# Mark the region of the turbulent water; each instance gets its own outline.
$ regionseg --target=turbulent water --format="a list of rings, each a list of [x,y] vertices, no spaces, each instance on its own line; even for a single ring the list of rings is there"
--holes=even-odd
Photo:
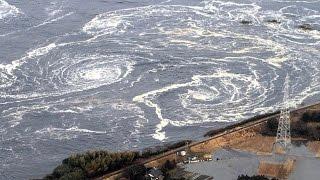
[[[273,111],[281,105],[285,75],[290,75],[290,98],[293,106],[315,102],[320,99],[320,0],[251,0],[233,1],[195,0],[183,1],[129,0],[91,1],[69,0],[38,0],[34,1],[0,0],[0,149],[0,179],[21,179],[41,177],[50,172],[64,158],[73,153],[95,148],[114,150],[139,149],[161,143],[183,139],[196,139],[201,137],[206,130],[223,126],[261,113]],[[298,27],[303,24],[310,24],[314,30],[304,30]],[[248,24],[239,23],[244,20],[252,22]]]

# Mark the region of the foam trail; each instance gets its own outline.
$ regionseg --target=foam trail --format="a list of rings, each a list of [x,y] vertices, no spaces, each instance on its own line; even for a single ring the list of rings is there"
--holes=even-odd
[[[66,17],[70,16],[74,14],[74,12],[70,12],[62,16],[52,19],[46,20],[46,21],[42,23],[32,27],[33,28],[37,28],[45,25],[50,24],[65,18]]]
[[[159,119],[160,119],[160,123],[157,125],[156,126],[156,130],[154,136],[153,134],[153,138],[157,139],[161,141],[165,140],[166,138],[165,132],[162,131],[164,127],[165,127],[169,124],[170,120],[165,118],[163,118],[160,106],[150,100],[149,99],[155,96],[160,93],[161,93],[174,89],[185,87],[192,85],[198,82],[189,82],[191,83],[181,84],[176,84],[172,85],[156,90],[148,92],[144,94],[139,95],[134,97],[133,100],[135,102],[144,103],[148,106],[152,108],[155,108],[155,112]]]
[[[15,69],[25,63],[26,63],[26,60],[40,56],[42,56],[48,53],[55,48],[56,48],[56,44],[54,43],[52,43],[46,46],[35,49],[26,53],[27,55],[23,57],[20,59],[12,61],[11,64],[4,64],[6,65],[0,64],[0,71],[1,69],[6,71],[6,73],[12,74]]]
[[[95,131],[86,129],[78,128],[77,126],[73,126],[73,127],[66,129],[66,131],[78,132],[89,133],[101,134],[105,134],[107,132],[105,131]]]

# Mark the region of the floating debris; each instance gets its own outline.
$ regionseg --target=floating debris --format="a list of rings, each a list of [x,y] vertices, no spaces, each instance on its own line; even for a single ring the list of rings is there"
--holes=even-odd
[[[303,25],[299,25],[298,28],[305,30],[309,30],[307,31],[312,30],[313,30],[313,27],[309,24],[301,24]]]
[[[278,24],[282,23],[278,20],[274,19],[270,19],[265,22]]]
[[[240,23],[243,24],[247,24],[245,25],[252,24],[252,21],[246,20],[241,20]]]

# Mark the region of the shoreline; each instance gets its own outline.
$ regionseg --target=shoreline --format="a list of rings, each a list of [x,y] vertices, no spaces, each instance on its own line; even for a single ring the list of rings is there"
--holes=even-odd
[[[245,137],[246,135],[251,136],[250,132],[258,128],[258,129],[269,120],[278,117],[280,113],[279,110],[272,113],[262,114],[242,121],[213,131],[217,131],[211,135],[213,136],[207,137],[202,140],[190,143],[188,146],[183,146],[166,152],[160,155],[157,155],[142,162],[137,163],[134,165],[158,166],[163,162],[170,160],[175,159],[177,152],[190,148],[196,151],[205,151],[226,145],[228,142],[228,136],[233,135],[241,137]],[[129,167],[125,167],[121,169],[110,173],[109,173],[95,179],[115,179],[119,178],[123,174],[125,169]],[[308,105],[301,106],[291,110],[290,113],[295,113],[312,108],[312,107],[320,105],[320,102],[316,102]],[[218,142],[218,139],[224,139],[224,142]],[[209,147],[213,146],[212,142],[213,140],[216,147]]]

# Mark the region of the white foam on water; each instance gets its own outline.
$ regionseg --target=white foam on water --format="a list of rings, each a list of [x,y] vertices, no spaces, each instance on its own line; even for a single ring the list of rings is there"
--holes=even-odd
[[[36,28],[49,24],[59,21],[65,18],[74,14],[74,12],[70,12],[68,13],[67,13],[61,16],[54,18],[51,19],[51,18],[48,19],[42,23],[38,24],[39,25],[34,26],[31,28],[29,29]]]
[[[162,112],[160,106],[153,102],[152,102],[151,98],[152,99],[159,94],[170,90],[188,86],[192,85],[193,82],[189,83],[183,84],[175,84],[152,91],[136,96],[133,99],[134,102],[143,103],[144,103],[148,106],[155,109],[155,112],[157,116],[160,120],[160,123],[156,125],[155,135],[154,133],[152,137],[161,141],[165,140],[166,138],[165,132],[162,131],[164,127],[165,127],[169,124],[170,120],[166,118],[163,117]]]
[[[104,76],[108,76],[105,74],[107,73],[105,69],[97,69],[93,71],[84,72],[82,75],[83,78],[89,80],[98,80],[104,77]],[[119,74],[119,72],[117,73],[112,73],[115,74]]]
[[[156,5],[111,11],[98,15],[84,25],[81,31],[93,36],[89,40],[59,44],[50,44],[28,52],[25,57],[8,65],[0,65],[2,71],[0,88],[9,87],[14,90],[24,87],[13,87],[13,83],[28,84],[16,80],[15,71],[17,70],[35,84],[35,92],[18,93],[0,92],[1,97],[30,100],[34,98],[41,98],[65,95],[69,93],[79,92],[97,88],[98,93],[109,95],[102,86],[108,86],[119,82],[119,91],[139,93],[131,100],[134,102],[120,102],[98,100],[87,102],[70,102],[72,108],[51,108],[59,103],[44,103],[43,106],[48,106],[51,113],[93,114],[99,117],[108,117],[108,127],[111,133],[122,133],[123,121],[130,125],[126,130],[135,140],[139,139],[142,131],[153,127],[145,125],[149,122],[139,105],[144,104],[151,110],[159,121],[154,128],[153,138],[162,141],[168,138],[165,128],[169,125],[179,127],[196,125],[211,122],[226,122],[237,121],[256,114],[270,111],[279,107],[281,99],[280,93],[283,71],[306,72],[304,75],[310,72],[319,75],[319,64],[307,62],[312,58],[303,58],[309,53],[317,54],[317,48],[319,35],[318,31],[308,31],[297,30],[296,26],[312,20],[317,22],[318,12],[310,9],[290,6],[277,10],[267,11],[259,6],[259,2],[242,3],[225,1],[205,1],[198,6],[168,5]],[[66,128],[47,127],[36,132],[43,138],[63,139],[74,138],[81,134],[97,134],[106,132],[82,128],[78,125],[73,125]],[[304,99],[316,96],[320,90],[318,77],[305,75],[310,81],[310,88],[301,89],[296,83],[292,89],[296,90],[293,100],[295,105],[301,103]],[[39,26],[57,21],[72,14],[73,12],[63,15],[59,9],[47,10],[50,18]],[[14,117],[22,118],[23,114],[40,111],[41,107],[21,108],[19,113],[14,113],[14,109],[6,112],[6,118]],[[29,72],[27,63],[37,68],[37,73]],[[253,22],[249,25],[241,25],[240,20],[249,20]],[[135,66],[141,65],[142,72],[133,73]],[[281,23],[267,23],[269,19],[277,19]],[[170,103],[163,102],[161,98],[170,98]],[[160,59],[154,60],[147,59],[151,56]],[[115,43],[105,48],[106,43]],[[76,51],[83,48],[86,52]],[[148,65],[149,61],[156,65]],[[302,68],[302,63],[308,63]],[[297,57],[295,53],[302,53]],[[177,74],[170,74],[173,70]],[[113,109],[111,113],[106,109]],[[122,143],[128,144],[129,140]],[[172,77],[178,78],[172,81]]]
[[[71,127],[65,130],[68,131],[76,132],[87,133],[102,134],[106,134],[106,131],[96,131],[87,129],[79,128],[78,126],[75,126]]]
[[[51,113],[62,113],[60,114],[71,113],[75,114],[79,113],[79,112],[72,109],[68,109],[64,110],[50,110]]]
[[[89,34],[97,36],[103,35],[120,34],[125,33],[134,28],[139,19],[143,19],[154,18],[156,19],[166,17],[172,17],[176,14],[181,13],[191,12],[196,14],[207,15],[199,10],[202,9],[194,6],[166,5],[152,5],[149,6],[133,8],[111,11],[97,16],[89,22],[83,27],[83,31]],[[143,32],[141,35],[145,35]]]
[[[16,7],[7,3],[6,1],[2,0],[0,0],[0,19],[3,19],[11,16],[12,17],[16,16],[22,13],[19,8]]]
[[[45,46],[37,48],[26,53],[26,56],[23,57],[17,60],[12,61],[10,64],[0,64],[0,70],[1,70],[8,74],[12,75],[13,71],[14,70],[18,67],[25,63],[29,59],[35,58],[39,56],[42,56],[48,53],[55,48],[56,48],[56,44],[54,43],[52,43]],[[1,74],[1,71],[0,72]]]
[[[122,21],[121,17],[117,17],[103,18],[103,15],[99,15],[93,19],[83,27],[83,31],[89,34],[95,35],[95,34],[106,31],[110,31],[112,33],[117,32],[116,29],[120,24],[121,26]]]
[[[52,17],[62,12],[63,10],[62,11],[63,6],[57,2],[55,0],[54,2],[50,2],[50,5],[49,6],[45,8],[45,10],[49,16],[53,16]]]
[[[53,43],[46,46],[40,47],[30,51],[25,54],[27,55],[19,59],[13,61],[9,64],[0,64],[0,83],[1,81],[0,87],[2,88],[6,88],[12,86],[14,82],[15,82],[17,78],[14,74],[14,70],[15,70],[19,67],[25,63],[29,60],[37,57],[42,56],[48,53],[55,48],[56,48],[56,44],[54,43]],[[10,95],[4,93],[0,93],[0,97],[10,97]],[[21,98],[29,98],[29,96],[27,95],[17,95]]]
[[[111,102],[111,106],[114,110],[119,111],[128,111],[136,116],[134,119],[135,119],[135,122],[126,122],[134,125],[134,129],[130,134],[135,137],[136,141],[140,141],[141,136],[141,132],[145,126],[148,122],[148,120],[145,116],[145,114],[143,110],[138,106],[134,103],[128,102],[118,101],[120,102],[112,103]]]
[[[34,91],[20,94],[12,94],[0,93],[1,97],[8,97],[18,99],[27,99],[50,96],[54,96],[91,89],[121,81],[129,75],[133,69],[134,61],[132,61],[130,56],[114,55],[86,54],[82,55],[80,54],[69,56],[68,53],[62,53],[60,59],[59,58],[51,62],[46,63],[48,67],[43,67],[39,66],[40,71],[38,71],[40,81],[44,78],[48,79],[48,84],[43,84],[37,88],[35,87]],[[0,86],[6,88],[10,87],[17,81],[15,71],[21,71],[22,66],[29,63],[36,63],[36,66],[40,65],[42,60],[48,60],[45,56],[52,57],[51,51],[55,50],[62,49],[66,46],[70,46],[70,44],[58,44],[52,43],[50,44],[27,52],[25,56],[20,59],[13,61],[9,64],[0,64],[1,81],[5,83]],[[49,85],[54,86],[54,88],[46,89],[44,88]],[[34,78],[34,83],[41,84],[41,82],[37,82],[36,76]],[[23,72],[28,77],[28,72]],[[51,69],[49,73],[47,69]],[[78,46],[77,44],[72,46]]]
[[[46,46],[35,49],[29,52],[27,52],[27,57],[25,57],[22,59],[28,58],[32,58],[44,55],[51,51],[53,49],[57,47],[55,43],[50,43],[52,44],[49,44]]]
[[[200,75],[193,75],[190,82],[179,84],[174,84],[158,89],[144,93],[133,98],[133,101],[139,103],[143,103],[153,109],[155,109],[155,113],[160,121],[156,126],[156,129],[153,138],[163,141],[167,138],[164,128],[170,124],[179,127],[197,124],[207,122],[219,121],[224,122],[236,121],[245,117],[244,113],[248,113],[248,111],[256,111],[251,109],[256,106],[257,112],[261,111],[266,112],[275,108],[273,107],[265,107],[258,110],[258,107],[263,105],[266,100],[268,91],[265,86],[265,83],[270,83],[272,88],[272,82],[260,82],[261,71],[258,75],[255,69],[252,75],[244,74],[237,74],[221,70],[216,70],[216,72],[212,74]],[[186,89],[187,93],[178,95],[183,107],[183,117],[175,119],[167,118],[168,110],[163,110],[162,105],[157,103],[157,98],[161,95],[174,91],[175,93],[177,89]],[[221,62],[231,62],[241,58],[235,57],[222,59]],[[204,104],[201,102],[212,102],[221,99],[221,103],[208,104]],[[216,81],[212,87],[205,84],[206,81],[212,81]],[[259,63],[260,59],[252,60],[252,62]],[[257,99],[253,103],[249,100],[253,98]],[[259,92],[259,96],[255,97],[252,95]],[[220,113],[219,117],[216,117],[216,113]],[[215,63],[208,62],[210,63],[208,65],[217,63],[217,59]],[[231,104],[240,104],[232,107]],[[274,69],[271,65],[269,68]],[[274,79],[278,78],[276,75]]]
[[[33,134],[36,134],[38,138],[41,137],[41,139],[48,139],[46,138],[52,139],[63,140],[74,139],[78,137],[80,135],[100,134],[106,134],[106,131],[99,131],[91,130],[83,128],[79,128],[78,126],[73,126],[69,128],[59,128],[51,126],[44,128],[35,131]]]
[[[266,11],[255,3],[244,4],[232,2],[216,1],[205,1],[203,6],[156,5],[112,11],[98,15],[84,26],[83,31],[96,37],[95,40],[99,40],[100,36],[109,36],[114,35],[123,37],[134,36],[147,43],[134,45],[138,48],[136,52],[147,52],[163,48],[184,46],[190,50],[216,50],[220,52],[232,54],[236,57],[221,59],[217,64],[234,60],[240,55],[239,59],[252,59],[259,62],[252,63],[248,61],[245,66],[250,70],[252,74],[238,74],[229,69],[218,71],[212,75],[194,75],[189,83],[176,83],[135,96],[132,101],[142,103],[153,109],[160,122],[156,126],[154,138],[164,141],[167,137],[163,129],[169,124],[176,126],[185,126],[203,122],[222,121],[238,120],[245,117],[244,112],[266,112],[271,110],[275,107],[264,107],[263,104],[267,101],[268,93],[272,94],[276,85],[274,84],[279,78],[278,72],[285,64],[300,60],[291,54],[297,44],[290,45],[267,34],[259,34],[255,32],[244,32],[240,26],[247,27],[240,24],[241,20],[252,20],[252,27],[262,27],[267,32],[276,35],[289,35],[293,37],[316,39],[317,33],[312,38],[312,33],[299,34],[293,30],[293,20],[286,16],[285,10],[291,7],[283,8],[279,10]],[[185,119],[170,119],[166,109],[156,102],[158,96],[176,89],[187,89],[187,93],[179,95],[183,108],[193,113],[190,115],[185,113]],[[212,116],[209,111],[213,109],[226,109],[228,105],[236,104],[238,108],[233,107],[228,109],[228,113],[220,114],[221,117]],[[145,75],[141,75],[131,82],[131,88],[138,82],[142,82]],[[206,80],[218,81],[217,86],[207,87]],[[267,71],[256,69],[256,66],[266,63]],[[270,82],[260,81],[265,76],[265,72],[271,78]],[[158,69],[148,70],[147,74],[160,73]],[[160,36],[149,42],[146,38],[152,35]],[[226,98],[227,103],[223,106],[218,97]],[[198,102],[209,102],[218,101],[215,105],[207,105]],[[276,19],[281,23],[267,23],[271,19]],[[315,15],[305,10],[312,18],[317,18]],[[203,61],[198,62],[192,62],[196,65],[202,65]],[[155,77],[156,82],[161,82],[161,78]],[[257,98],[256,102],[250,102],[252,98]],[[201,118],[196,119],[192,114],[195,114]],[[172,58],[180,58],[172,54]],[[293,43],[299,43],[292,38]],[[186,59],[187,64],[181,66],[189,66]],[[166,67],[161,70],[165,71]],[[229,28],[233,26],[237,28]],[[307,45],[315,45],[310,43]],[[95,77],[100,75],[92,75]]]
[[[274,0],[275,2],[279,2],[294,3],[315,3],[320,2],[319,0],[307,0],[309,1],[301,0]]]
[[[41,137],[43,139],[47,138],[61,140],[67,140],[77,138],[78,136],[77,134],[67,133],[69,132],[62,128],[56,128],[51,126],[46,128],[45,128],[35,131],[34,134],[36,134],[39,139]]]
[[[75,64],[67,65],[61,72],[61,76],[66,76],[65,80],[69,86],[73,86],[77,88],[82,88],[80,90],[90,89],[98,87],[104,85],[106,85],[121,81],[124,78],[133,70],[134,63],[130,61],[130,57],[122,56],[106,56],[96,54],[98,55],[93,55],[81,57],[81,56],[77,58]],[[71,59],[67,58],[71,61]]]
[[[219,31],[211,30],[206,24],[208,20],[219,20],[234,21],[238,22],[243,19],[248,20],[247,15],[251,21],[252,20],[259,24],[262,24],[260,15],[261,7],[254,3],[248,4],[240,4],[232,2],[214,1],[204,1],[204,7],[171,5],[157,5],[126,9],[113,11],[98,15],[84,26],[83,30],[88,33],[96,36],[129,33],[134,33],[138,19],[153,21],[149,26],[148,22],[144,24],[144,28],[145,32],[139,32],[139,36],[142,38],[150,33],[153,33],[165,35],[168,41],[162,41],[160,38],[158,43],[167,48],[169,42],[172,44],[183,45],[190,48],[205,49],[222,49],[218,45],[208,44],[204,45],[199,43],[199,39],[191,40],[186,38],[194,37],[193,38],[207,37],[210,38],[218,37],[223,38],[236,38],[240,41],[243,39],[249,40],[252,44],[253,48],[263,51],[269,49],[277,54],[265,61],[279,68],[280,68],[282,63],[288,60],[286,47],[272,40],[263,38],[256,35],[248,35],[236,32],[226,31],[221,27]],[[180,26],[167,27],[162,23],[167,20],[162,20],[161,17],[166,17],[169,19],[175,16],[175,20]],[[212,11],[216,14],[206,14]],[[238,53],[243,51],[234,51]],[[139,46],[143,48],[146,46]]]
[[[186,94],[191,94],[194,99],[202,101],[207,101],[212,100],[219,96],[220,93],[219,92],[214,86],[213,88],[209,90],[211,91],[207,90],[202,90],[198,91],[188,90],[188,93]]]

